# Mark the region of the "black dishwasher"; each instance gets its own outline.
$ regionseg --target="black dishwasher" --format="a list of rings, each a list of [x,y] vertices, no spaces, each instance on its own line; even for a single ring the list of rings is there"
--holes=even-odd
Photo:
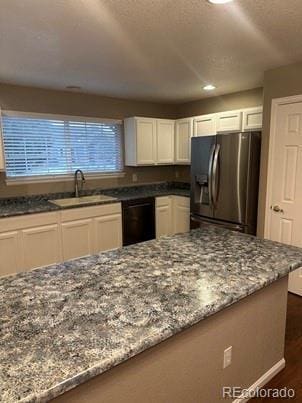
[[[123,246],[129,245],[153,239],[155,238],[155,202],[153,197],[147,197],[149,198],[144,198],[132,200],[122,201],[123,232]]]

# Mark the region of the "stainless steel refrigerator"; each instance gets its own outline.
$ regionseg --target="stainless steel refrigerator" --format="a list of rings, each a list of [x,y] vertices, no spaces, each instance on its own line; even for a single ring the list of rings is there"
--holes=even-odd
[[[193,137],[191,143],[191,228],[196,228],[204,221],[214,223],[228,228],[247,233],[256,234],[260,156],[261,132],[247,132],[237,133],[219,134],[215,136]]]

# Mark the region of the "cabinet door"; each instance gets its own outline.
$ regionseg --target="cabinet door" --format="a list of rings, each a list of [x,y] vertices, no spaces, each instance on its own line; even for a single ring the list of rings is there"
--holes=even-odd
[[[0,233],[0,276],[16,273],[20,271],[21,267],[20,260],[21,262],[21,248],[20,248],[18,232],[14,231],[12,232]]]
[[[137,152],[136,159],[137,165],[154,165],[156,161],[156,119],[141,118],[137,118],[136,123],[136,154]]]
[[[159,238],[161,236],[168,235],[172,234],[173,230],[172,221],[172,198],[168,196],[166,197],[160,197],[156,198],[156,238]]]
[[[60,242],[58,224],[54,224],[52,225],[47,225],[33,228],[25,229],[21,231],[23,251],[23,262],[22,267],[26,270],[60,262]]]
[[[187,197],[173,196],[173,232],[175,233],[179,233],[188,232],[190,229],[190,199]]]
[[[205,115],[199,116],[194,118],[193,122],[194,126],[193,132],[194,136],[203,136],[216,135],[216,114],[208,114],[210,115]]]
[[[174,162],[174,127],[175,123],[174,120],[158,119],[157,122],[157,164],[170,164]]]
[[[94,252],[97,253],[101,251],[116,249],[122,246],[122,221],[121,214],[114,214],[101,217],[94,218],[94,225],[95,241]]]
[[[187,119],[181,119],[176,121],[175,126],[175,163],[180,164],[190,164],[191,141],[193,124],[193,120],[191,118]]]
[[[243,124],[242,129],[245,131],[253,130],[262,128],[262,122],[263,108],[261,107],[257,107],[255,108],[250,108],[243,111]]]
[[[240,111],[228,111],[230,112],[226,112],[217,114],[217,132],[241,131],[242,125],[242,112]]]
[[[63,260],[69,260],[75,258],[89,255],[93,253],[93,224],[92,219],[85,219],[83,220],[79,220],[62,223],[61,227],[62,231],[62,238]]]

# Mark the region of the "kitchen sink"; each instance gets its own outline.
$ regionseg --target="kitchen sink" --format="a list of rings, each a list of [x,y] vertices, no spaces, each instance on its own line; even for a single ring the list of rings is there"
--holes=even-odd
[[[65,207],[78,206],[88,204],[92,204],[94,203],[116,201],[117,199],[113,197],[104,195],[93,195],[89,196],[86,196],[62,199],[49,200],[49,202],[54,204],[60,207]]]

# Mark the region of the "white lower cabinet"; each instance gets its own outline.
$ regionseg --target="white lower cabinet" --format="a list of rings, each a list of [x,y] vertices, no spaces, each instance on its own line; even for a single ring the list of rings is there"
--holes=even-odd
[[[190,200],[188,197],[178,196],[164,196],[156,198],[156,238],[166,235],[171,235],[177,233],[188,232],[190,229]]]
[[[19,248],[19,235],[17,231],[13,231],[11,232],[5,232],[0,234],[0,276],[16,273],[21,270],[20,253],[18,252]]]
[[[22,268],[26,270],[33,268],[52,264],[60,262],[61,258],[60,250],[59,231],[59,227],[56,223],[52,225],[49,225],[26,229],[21,231],[21,235],[23,250],[23,261]]]
[[[62,243],[63,261],[68,260],[82,256],[86,256],[93,253],[92,224],[93,226],[92,219],[87,219],[83,220],[78,220],[62,223],[61,227],[62,235]]]
[[[103,205],[64,210],[57,212],[35,214],[17,217],[4,218],[0,219],[0,276],[7,275],[36,268],[103,251],[117,248],[122,246],[122,230],[121,203]]]
[[[94,238],[95,240],[94,245],[94,250],[96,253],[101,251],[112,250],[118,248],[122,246],[122,219],[121,214],[114,214],[108,215],[102,217],[98,217],[94,219],[94,229],[95,233]]]
[[[168,235],[172,234],[172,196],[164,196],[162,197],[157,197],[156,200],[156,238],[159,238],[161,236]]]
[[[67,260],[92,254],[107,250],[115,249],[122,246],[122,227],[121,204],[118,203],[67,210],[61,212],[61,217],[63,260]]]
[[[173,233],[179,233],[188,232],[190,229],[190,198],[188,197],[177,196],[173,196]]]

